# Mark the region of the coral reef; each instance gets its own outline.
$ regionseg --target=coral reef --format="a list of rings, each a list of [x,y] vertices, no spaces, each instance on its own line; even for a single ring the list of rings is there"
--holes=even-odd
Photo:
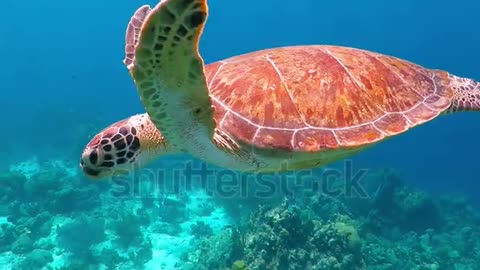
[[[119,218],[113,221],[110,225],[113,229],[114,233],[117,237],[116,239],[122,247],[127,247],[135,243],[141,242],[143,235],[140,229],[141,224],[139,218],[133,214],[128,212],[126,213],[122,213]]]
[[[389,171],[371,175],[369,180],[380,185],[372,185],[372,195],[361,200],[353,197],[340,198],[315,194],[308,196],[301,196],[296,201],[285,200],[283,204],[272,207],[259,206],[250,216],[249,220],[239,224],[238,228],[234,229],[237,233],[225,233],[204,239],[195,250],[184,256],[188,269],[233,269],[233,262],[241,262],[242,267],[254,270],[281,269],[337,269],[341,270],[356,269],[381,270],[480,269],[480,229],[475,225],[480,223],[479,213],[464,201],[451,197],[435,198],[402,182],[398,176]]]
[[[362,243],[354,226],[344,222],[326,221],[311,219],[305,214],[306,210],[282,204],[281,206],[267,209],[262,207],[252,214],[250,221],[241,229],[228,237],[207,239],[196,253],[203,250],[209,253],[197,256],[196,268],[202,265],[199,269],[224,269],[233,262],[240,259],[252,270],[283,269],[359,269],[363,262],[359,252]],[[220,250],[226,250],[228,253],[220,253],[215,243],[221,244]],[[207,248],[202,247],[207,244]]]
[[[197,221],[196,223],[191,226],[191,235],[198,238],[202,238],[211,236],[213,234],[213,230],[212,229],[209,225],[202,221]]]
[[[23,269],[27,270],[36,269],[41,269],[44,267],[49,263],[53,261],[52,253],[46,250],[39,249],[35,249],[28,253],[23,261],[18,265],[18,270]]]
[[[92,256],[92,250],[93,246],[102,242],[105,240],[105,223],[103,219],[99,218],[91,217],[84,215],[80,215],[80,216],[61,225],[57,225],[56,233],[58,246],[68,252],[73,253],[77,258],[88,259]],[[79,233],[81,232],[87,232],[85,233]]]
[[[337,194],[308,188],[322,185],[313,177],[290,189],[273,188],[274,181],[289,181],[289,178],[272,177],[269,193],[261,193],[266,182],[244,185],[242,178],[229,197],[212,191],[218,183],[203,183],[192,185],[188,191],[157,190],[162,196],[120,197],[111,192],[111,183],[89,182],[82,178],[68,161],[31,159],[9,167],[8,171],[0,173],[0,261],[10,269],[84,270],[93,269],[147,269],[218,270],[314,270],[451,270],[480,269],[480,212],[469,204],[465,198],[448,196],[436,197],[405,183],[397,173],[387,170],[369,174],[365,180],[365,194]],[[343,188],[344,182],[332,182],[333,188]],[[169,166],[176,166],[174,160],[169,160]],[[165,183],[165,187],[172,187],[174,183]],[[325,171],[319,170],[313,172],[320,175]],[[166,177],[164,181],[174,180]]]

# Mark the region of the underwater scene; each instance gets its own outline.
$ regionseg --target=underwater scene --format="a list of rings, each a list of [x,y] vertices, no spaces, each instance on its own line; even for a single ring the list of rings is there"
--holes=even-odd
[[[449,1],[421,1],[225,0],[22,1],[4,0],[1,5],[0,49],[2,53],[0,113],[3,126],[0,135],[0,270],[357,270],[480,270],[479,132],[480,88],[480,37],[479,2],[471,0]]]

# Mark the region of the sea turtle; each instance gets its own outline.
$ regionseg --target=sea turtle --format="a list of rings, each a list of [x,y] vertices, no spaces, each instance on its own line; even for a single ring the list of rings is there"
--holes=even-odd
[[[186,153],[223,168],[251,172],[277,172],[309,168],[324,165],[344,158],[437,117],[451,112],[480,110],[480,85],[476,81],[452,75],[444,71],[430,69],[390,56],[349,47],[320,45],[282,47],[258,51],[233,57],[204,66],[198,47],[200,37],[207,19],[208,10],[206,0],[163,0],[152,9],[148,6],[141,6],[131,19],[126,32],[125,63],[133,79],[146,112],[118,122],[103,130],[89,142],[82,155],[81,166],[88,177],[102,178],[143,166],[163,155],[178,153]]]

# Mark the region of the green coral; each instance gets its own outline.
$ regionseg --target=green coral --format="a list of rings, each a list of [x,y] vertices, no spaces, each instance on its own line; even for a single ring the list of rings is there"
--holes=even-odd
[[[249,270],[248,266],[245,262],[241,260],[238,260],[234,262],[231,268],[231,270]]]
[[[357,251],[360,250],[361,244],[361,240],[358,234],[358,232],[356,228],[352,225],[341,222],[336,222],[334,226],[338,233],[342,236],[346,238],[348,243],[348,247],[353,251]]]

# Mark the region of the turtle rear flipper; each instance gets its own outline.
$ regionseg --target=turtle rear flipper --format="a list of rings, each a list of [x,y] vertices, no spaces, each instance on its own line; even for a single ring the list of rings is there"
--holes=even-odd
[[[125,57],[123,62],[129,69],[134,61],[135,46],[138,42],[141,27],[145,19],[151,10],[151,7],[148,5],[144,5],[138,8],[134,14],[131,18],[129,23],[127,27],[125,38]]]

